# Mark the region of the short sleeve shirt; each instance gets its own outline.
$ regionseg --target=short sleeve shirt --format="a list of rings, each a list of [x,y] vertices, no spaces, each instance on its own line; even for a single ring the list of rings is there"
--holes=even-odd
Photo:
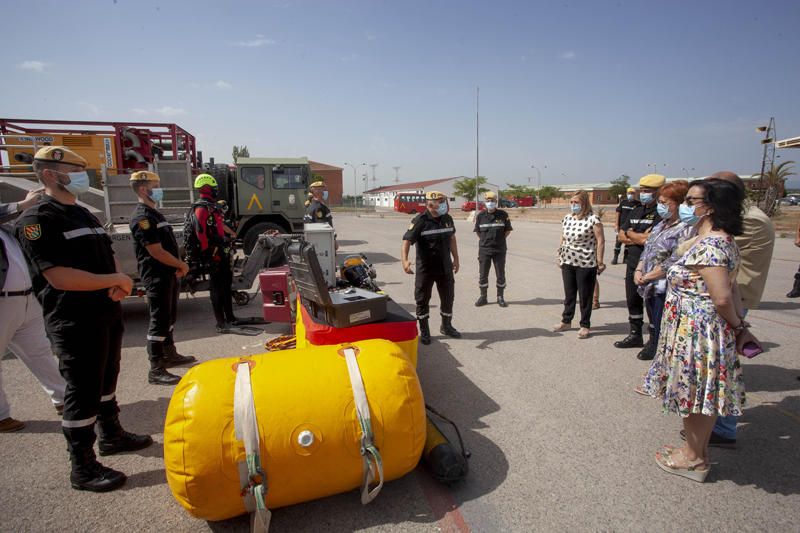
[[[329,208],[323,203],[315,199],[309,205],[306,209],[304,217],[304,222],[309,223],[327,223],[333,226],[333,219]]]
[[[98,220],[86,209],[76,204],[63,204],[48,196],[44,196],[42,202],[24,212],[16,222],[15,234],[28,260],[34,291],[42,307],[48,333],[53,333],[64,327],[98,319],[119,317],[121,312],[120,303],[110,300],[107,289],[93,291],[70,291],[57,289],[49,284],[43,274],[47,270],[54,267],[66,267],[98,274],[110,274],[116,272],[111,240]]]
[[[448,213],[439,217],[433,217],[427,210],[415,216],[404,235],[402,239],[416,245],[416,262],[417,272],[435,275],[451,273],[453,267],[451,255],[451,238],[456,231],[452,217]]]
[[[488,210],[482,211],[476,216],[474,231],[479,237],[479,251],[504,252],[507,250],[506,236],[506,232],[511,231],[512,227],[508,214],[503,210],[498,209],[490,213]]]
[[[147,284],[175,276],[176,269],[157,260],[147,251],[146,246],[160,243],[163,249],[174,256],[179,258],[179,251],[177,241],[174,235],[172,226],[168,223],[162,213],[155,209],[140,202],[131,216],[130,229],[134,242],[134,247],[137,259],[139,272],[143,281]]]
[[[560,264],[573,266],[581,268],[590,268],[597,267],[596,246],[597,242],[594,232],[594,226],[601,223],[600,219],[595,215],[591,214],[583,218],[579,218],[573,214],[567,214],[562,221],[562,228],[563,242],[560,252]]]

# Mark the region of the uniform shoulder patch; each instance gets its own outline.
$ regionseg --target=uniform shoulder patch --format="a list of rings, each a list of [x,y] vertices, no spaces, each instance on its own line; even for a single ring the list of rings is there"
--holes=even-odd
[[[316,215],[318,218],[322,218],[323,216],[323,212],[320,208],[320,210],[317,210]]]
[[[37,240],[42,236],[42,233],[40,224],[30,224],[24,226],[23,231],[25,238],[32,241]]]
[[[145,218],[146,219],[143,219],[138,222],[138,226],[143,230],[148,230],[151,226],[149,220]]]
[[[413,222],[409,224],[408,229],[409,230],[413,230],[415,226],[415,223]]]

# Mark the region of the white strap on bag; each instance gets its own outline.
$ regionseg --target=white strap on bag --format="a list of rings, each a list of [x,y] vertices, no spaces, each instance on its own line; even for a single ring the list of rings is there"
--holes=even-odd
[[[260,455],[260,440],[250,376],[250,364],[246,361],[238,364],[234,392],[234,426],[236,439],[243,442],[246,455],[246,462],[239,465],[242,494],[246,508],[251,514],[251,532],[256,533],[264,533],[268,531],[272,513],[266,508],[265,501],[267,490],[267,484],[266,475],[263,470]]]
[[[361,498],[362,504],[366,505],[376,498],[384,484],[384,476],[381,456],[373,441],[373,434],[371,424],[371,417],[365,389],[357,360],[355,348],[346,347],[343,351],[347,366],[355,403],[357,416],[361,429],[361,447],[360,451],[363,461],[363,476]],[[377,485],[370,490],[370,485],[378,480]]]

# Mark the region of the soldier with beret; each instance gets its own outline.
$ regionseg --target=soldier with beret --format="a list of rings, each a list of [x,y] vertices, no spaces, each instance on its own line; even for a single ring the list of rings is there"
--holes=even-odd
[[[163,198],[163,191],[160,187],[160,177],[153,172],[139,171],[132,174],[130,178],[131,187],[139,200],[130,220],[130,230],[133,238],[139,273],[146,290],[150,319],[147,337],[147,351],[150,363],[148,382],[152,384],[173,385],[181,378],[165,369],[195,362],[195,357],[179,355],[174,343],[173,332],[176,319],[181,277],[188,273],[190,267],[181,260],[177,242],[171,226],[157,207]]]
[[[415,287],[416,314],[420,327],[420,340],[422,344],[430,344],[431,340],[429,324],[429,306],[433,285],[436,284],[440,299],[440,313],[443,321],[439,331],[444,335],[460,339],[461,335],[452,325],[454,294],[454,275],[459,269],[459,259],[453,219],[448,213],[447,199],[442,192],[431,191],[426,194],[427,210],[415,216],[404,235],[401,250],[402,267],[407,274],[414,274],[408,256],[411,244],[416,244],[416,264]]]
[[[512,229],[509,217],[506,211],[497,208],[497,194],[489,190],[484,196],[486,209],[478,214],[475,219],[474,231],[479,240],[478,254],[479,266],[479,282],[480,298],[475,302],[475,306],[482,306],[487,304],[488,278],[490,267],[494,264],[496,278],[497,302],[500,307],[507,307],[504,297],[504,291],[506,286],[505,265],[507,246],[506,240]]]
[[[99,431],[99,449],[101,456],[136,450],[152,445],[151,436],[131,434],[122,428],[118,417],[119,409],[115,394],[120,365],[123,325],[120,301],[132,291],[132,280],[118,269],[109,237],[98,220],[85,208],[77,205],[77,197],[89,190],[89,179],[84,158],[62,146],[49,146],[36,151],[32,168],[45,189],[42,201],[24,212],[14,228],[30,265],[33,289],[43,309],[46,331],[60,364],[60,371],[66,382],[62,429],[67,441],[72,465],[70,478],[73,489],[101,492],[113,490],[125,483],[126,475],[97,462],[93,446],[96,438],[95,423]]]
[[[640,348],[644,346],[642,331],[644,320],[644,301],[638,292],[638,288],[634,281],[635,272],[650,232],[661,219],[657,211],[658,190],[664,185],[666,179],[663,175],[649,174],[639,180],[639,195],[640,205],[631,210],[629,217],[620,227],[618,238],[627,248],[625,284],[627,305],[629,314],[630,334],[622,340],[613,343],[616,348]]]

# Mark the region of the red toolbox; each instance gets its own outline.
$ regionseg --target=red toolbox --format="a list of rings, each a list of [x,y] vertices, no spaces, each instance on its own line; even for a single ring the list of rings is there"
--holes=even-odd
[[[295,298],[290,281],[290,272],[288,264],[259,272],[259,283],[261,290],[263,301],[262,309],[264,318],[267,322],[292,323],[293,319],[292,314],[292,304]]]

